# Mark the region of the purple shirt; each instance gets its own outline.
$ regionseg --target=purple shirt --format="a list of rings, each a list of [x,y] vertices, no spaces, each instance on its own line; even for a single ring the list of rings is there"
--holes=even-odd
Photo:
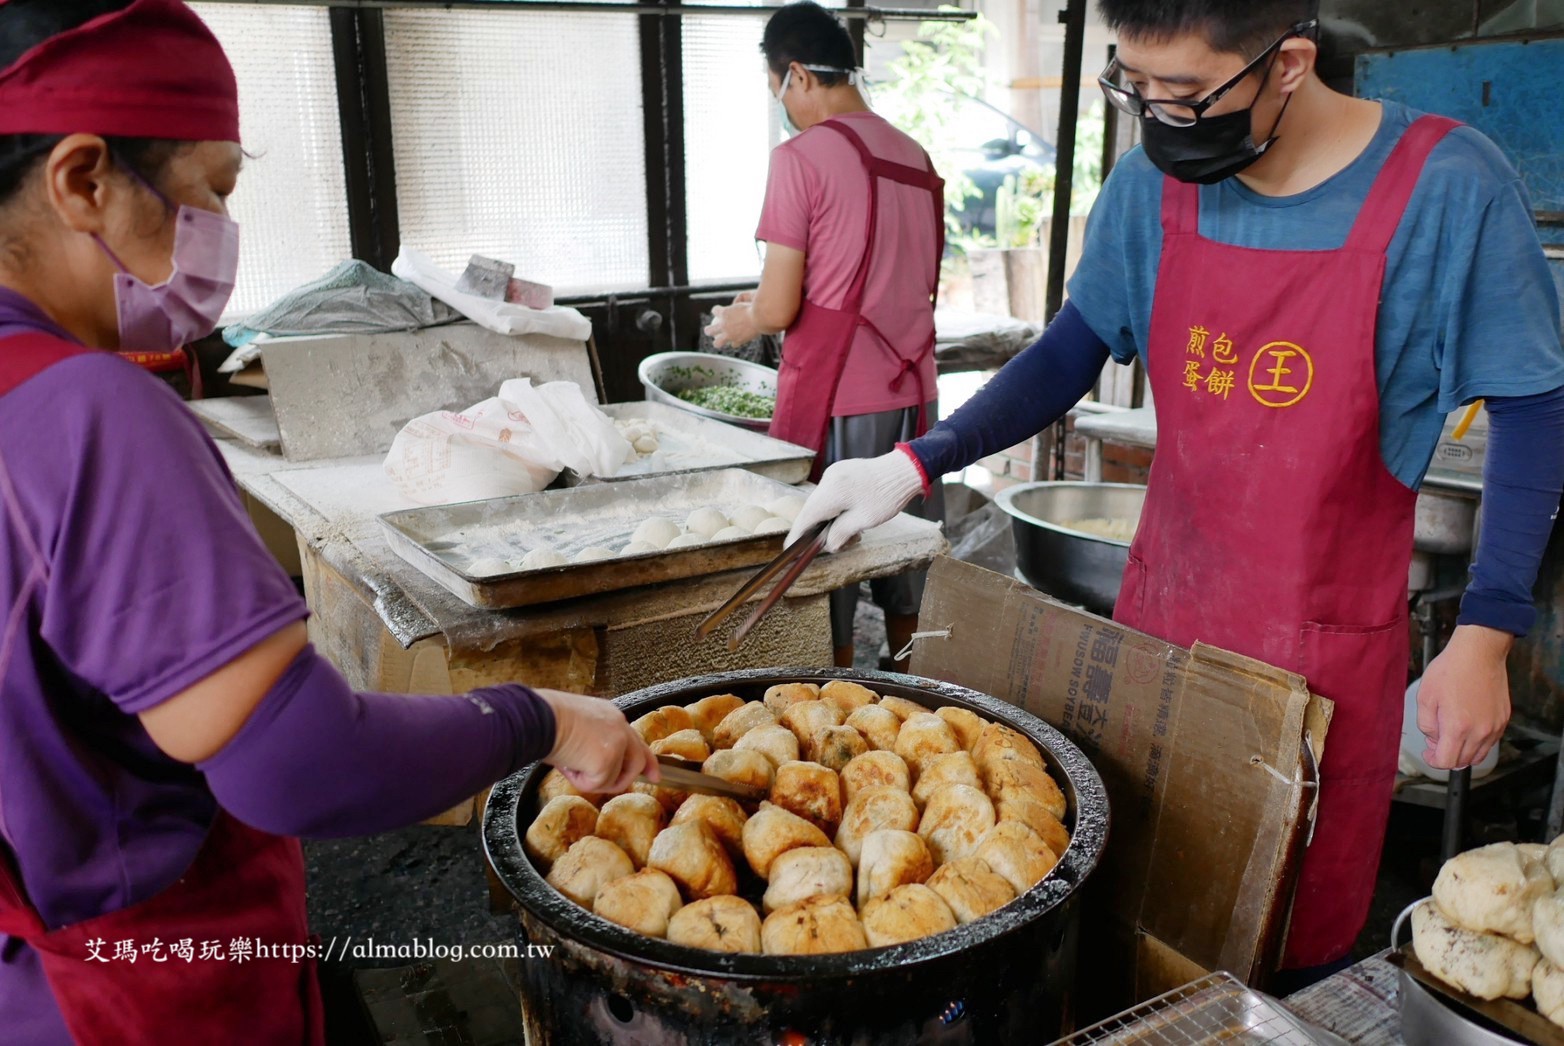
[[[106,352],[64,359],[0,397],[0,634],[0,832],[13,854],[29,897],[49,927],[65,925],[140,902],[174,883],[199,850],[217,808],[200,772],[159,752],[136,715],[173,697],[308,612],[289,579],[258,539],[216,446],[171,390],[141,369]]]

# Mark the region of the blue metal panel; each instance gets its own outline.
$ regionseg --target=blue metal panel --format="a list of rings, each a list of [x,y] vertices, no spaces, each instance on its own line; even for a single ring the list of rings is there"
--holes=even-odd
[[[1483,42],[1400,52],[1363,54],[1358,57],[1356,85],[1359,96],[1399,101],[1417,109],[1450,116],[1480,129],[1499,144],[1526,182],[1536,210],[1546,223],[1564,221],[1564,106],[1560,105],[1560,84],[1564,82],[1564,38],[1525,42]],[[1564,242],[1564,229],[1556,225],[1544,234],[1553,242]]]

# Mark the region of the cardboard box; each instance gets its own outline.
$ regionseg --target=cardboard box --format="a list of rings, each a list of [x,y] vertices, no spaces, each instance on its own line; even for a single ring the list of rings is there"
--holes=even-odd
[[[1014,703],[1059,729],[1084,750],[1104,780],[1111,804],[1109,842],[1103,861],[1086,888],[1078,982],[1083,1012],[1106,1015],[1185,983],[1192,973],[1222,969],[1256,985],[1270,974],[1282,950],[1286,916],[1312,814],[1318,759],[1322,753],[1332,705],[1309,693],[1301,677],[1208,646],[1182,649],[1053,600],[1011,578],[943,557],[931,567],[919,624],[924,630],[952,629],[949,639],[920,641],[912,657],[911,673],[975,689]]]

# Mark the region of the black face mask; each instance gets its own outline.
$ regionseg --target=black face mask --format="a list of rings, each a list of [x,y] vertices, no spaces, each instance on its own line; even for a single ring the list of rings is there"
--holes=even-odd
[[[1207,117],[1188,127],[1176,127],[1163,123],[1148,111],[1142,119],[1142,139],[1146,155],[1160,171],[1182,182],[1206,185],[1218,183],[1243,171],[1263,157],[1276,139],[1274,135],[1261,144],[1255,144],[1252,134],[1252,109],[1246,109],[1213,117]]]

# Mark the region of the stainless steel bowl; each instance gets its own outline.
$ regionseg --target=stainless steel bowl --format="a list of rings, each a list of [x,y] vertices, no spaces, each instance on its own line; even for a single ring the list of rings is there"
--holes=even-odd
[[[777,394],[778,371],[761,365],[720,355],[691,352],[670,352],[650,356],[642,361],[638,371],[647,401],[663,403],[694,414],[723,421],[756,431],[767,432],[771,420],[746,418],[706,409],[680,399],[676,393],[698,388],[732,386],[774,398]]]
[[[996,501],[1010,517],[1017,548],[1018,566],[1024,579],[1039,590],[1102,615],[1111,614],[1128,560],[1130,544],[1073,530],[1064,524],[1087,519],[1129,519],[1139,521],[1147,488],[1138,485],[1055,482],[1027,484],[1001,491]]]

